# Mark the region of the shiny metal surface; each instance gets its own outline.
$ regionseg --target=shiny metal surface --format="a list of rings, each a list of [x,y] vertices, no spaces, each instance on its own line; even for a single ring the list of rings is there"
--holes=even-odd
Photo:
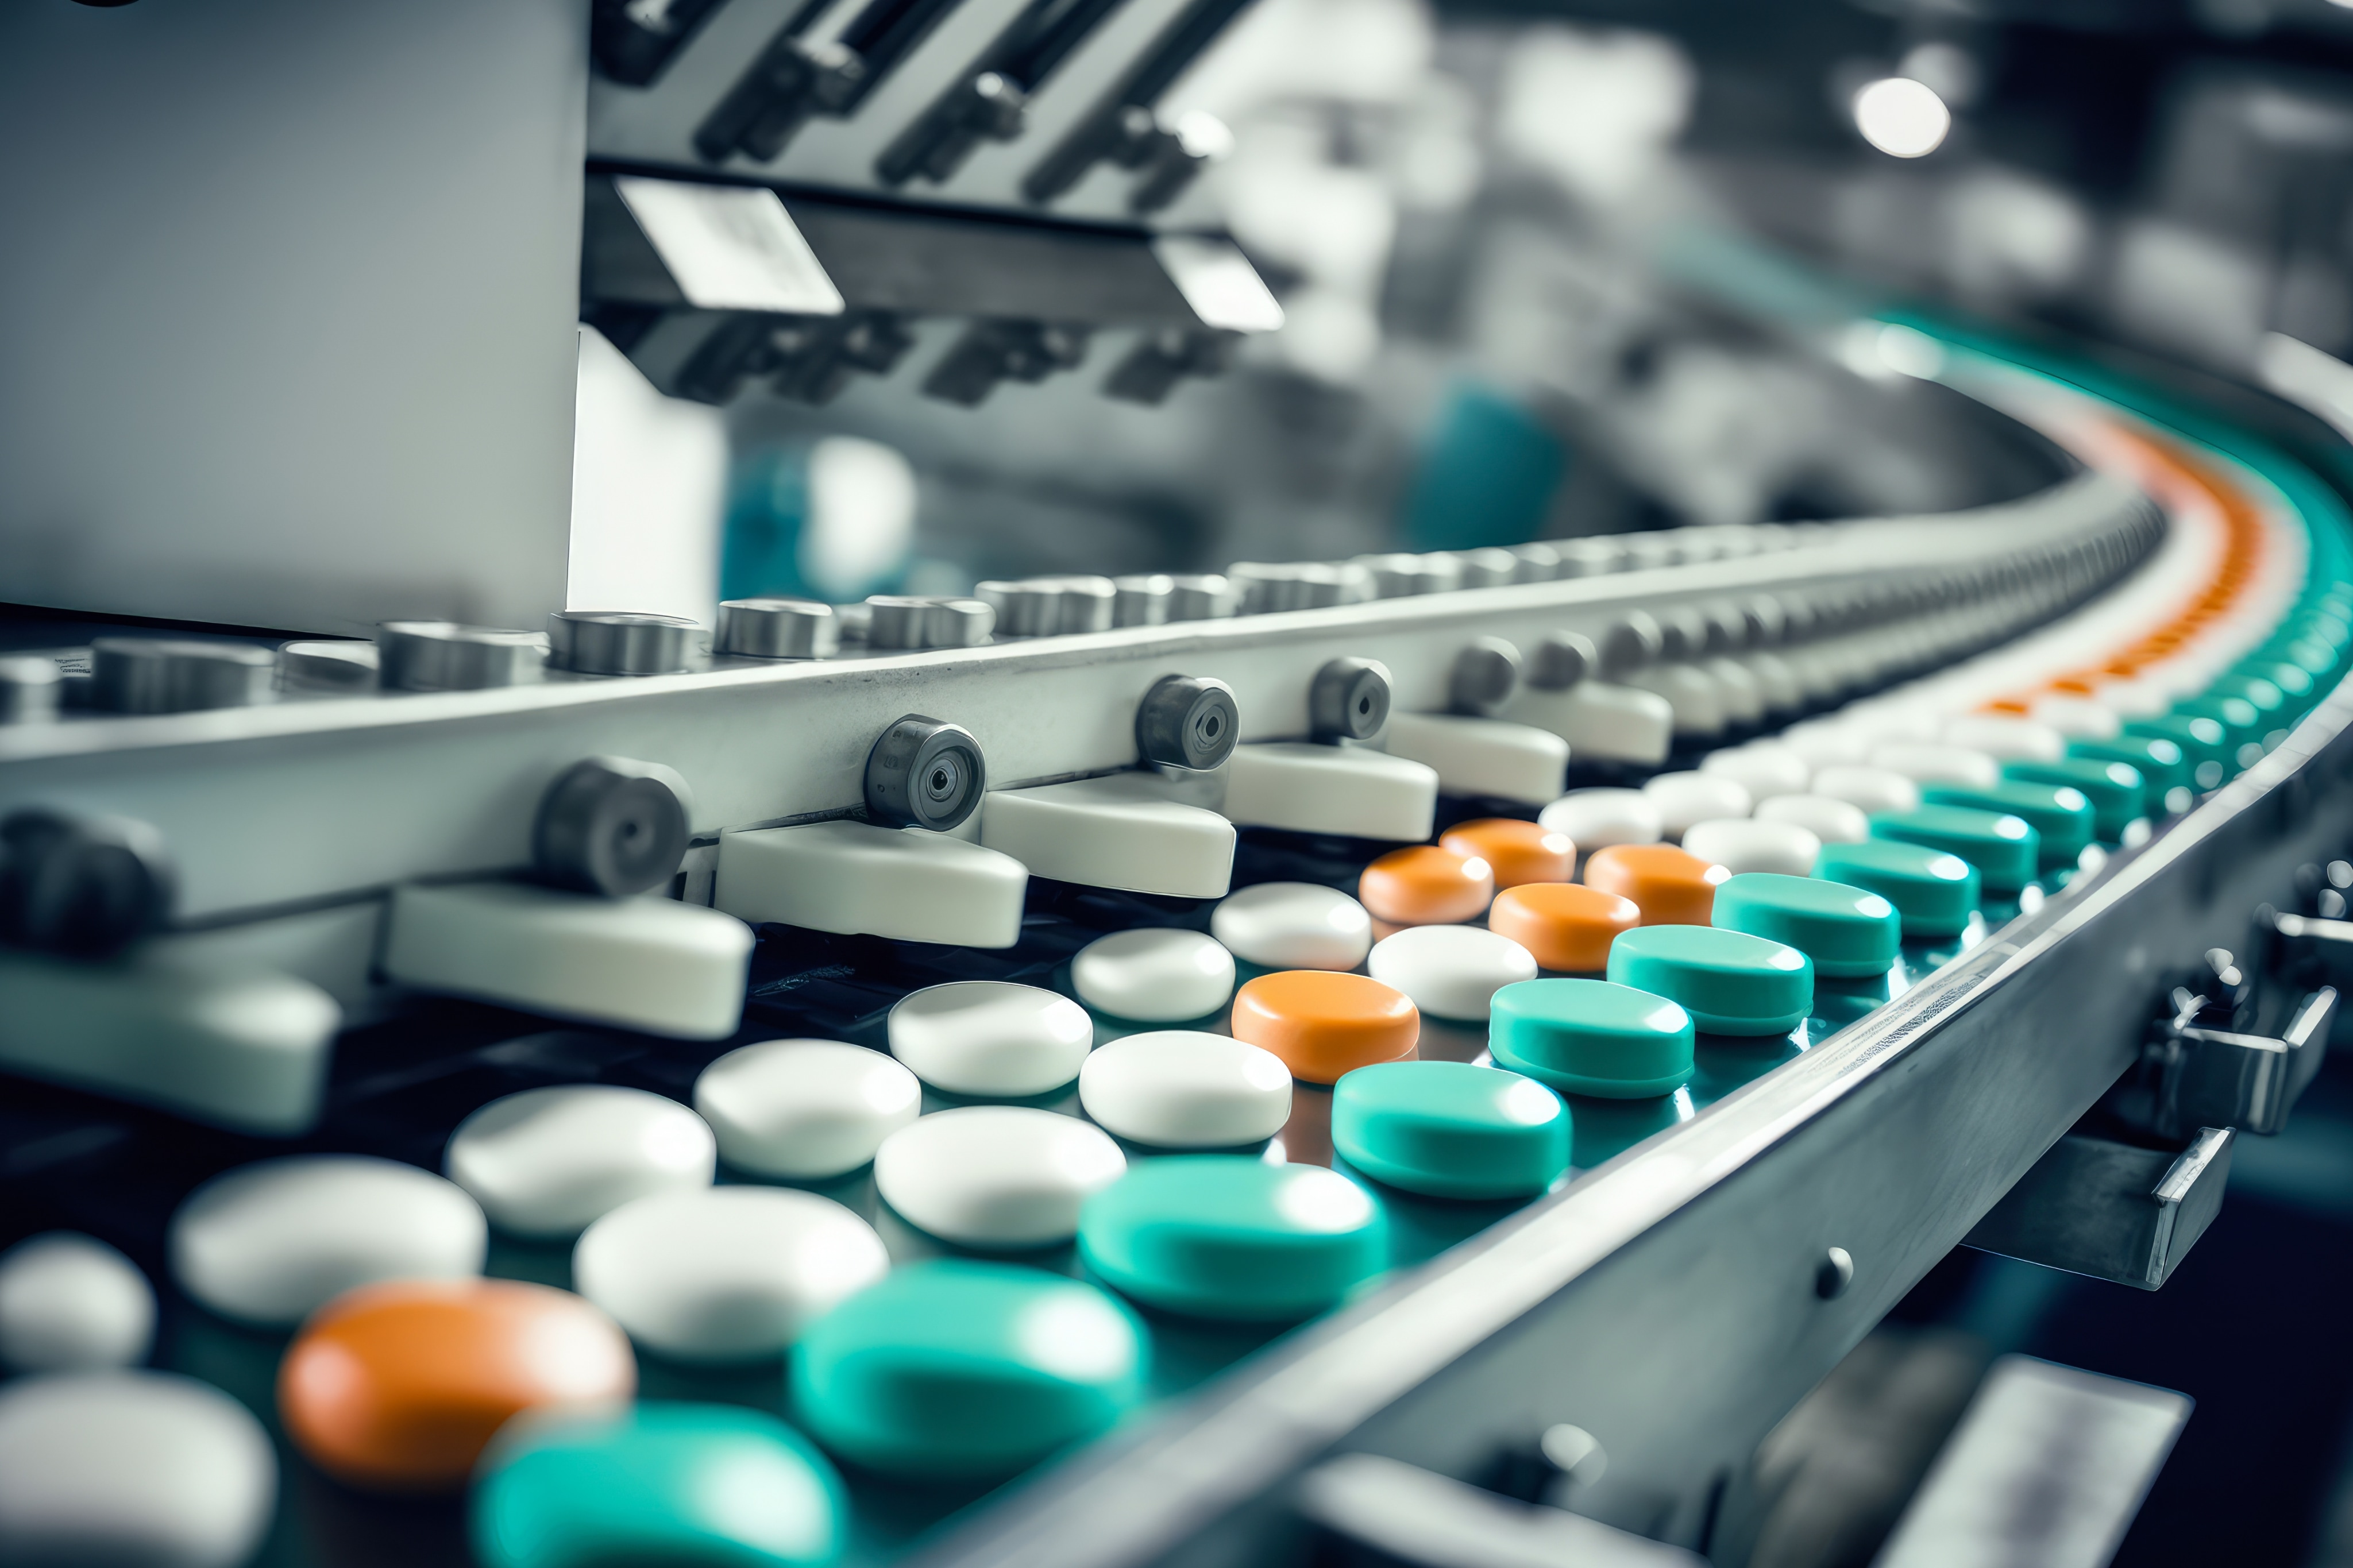
[[[547,660],[547,638],[541,634],[438,622],[392,622],[380,628],[378,637],[382,685],[388,689],[415,692],[471,691],[516,686],[540,681]]]
[[[788,598],[754,598],[724,602],[720,605],[714,649],[718,654],[773,659],[804,659],[828,657],[839,650],[840,625],[832,606],[815,601]]]
[[[109,637],[93,639],[94,698],[101,708],[122,714],[164,714],[246,706],[268,700],[276,662],[269,649],[221,640]]]
[[[379,683],[380,654],[376,644],[352,639],[318,639],[285,643],[278,650],[277,679],[282,688],[352,691],[371,689]]]
[[[571,610],[555,613],[549,617],[549,661],[552,667],[583,674],[636,677],[677,673],[688,666],[696,623],[681,617],[629,612]]]
[[[2095,1137],[2072,1133],[2059,1140],[1964,1239],[1968,1246],[2049,1267],[2147,1289],[2158,1289],[2220,1209],[2229,1165],[2230,1129],[2204,1128],[2185,1152],[2148,1149]]]
[[[58,710],[63,678],[55,658],[37,654],[0,657],[0,724],[34,722],[54,718]]]

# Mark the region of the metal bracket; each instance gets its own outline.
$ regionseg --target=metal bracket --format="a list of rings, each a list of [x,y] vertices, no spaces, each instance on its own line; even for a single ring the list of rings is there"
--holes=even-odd
[[[2219,1211],[2226,1184],[2233,1132],[2228,1128],[2204,1127],[2184,1152],[2152,1150],[2074,1133],[2063,1136],[1964,1238],[1964,1245],[2060,1269],[2152,1290],[2160,1288]]]
[[[2333,987],[2325,986],[2302,997],[2277,1036],[2197,1025],[2203,999],[2178,994],[2181,1005],[2153,1029],[2140,1064],[2109,1096],[2105,1107],[2126,1124],[2169,1141],[2187,1138],[2198,1128],[2219,1125],[2268,1137],[2283,1131],[2293,1106],[2325,1058],[2339,994]]]

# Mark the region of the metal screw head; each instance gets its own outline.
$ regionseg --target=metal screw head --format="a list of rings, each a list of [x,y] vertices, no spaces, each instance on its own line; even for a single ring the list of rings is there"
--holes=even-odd
[[[269,699],[277,661],[273,650],[248,644],[210,639],[103,637],[92,639],[94,692],[100,707],[122,714],[158,714],[243,706]]]
[[[1816,1267],[1814,1284],[1816,1293],[1822,1300],[1835,1300],[1845,1292],[1853,1281],[1855,1268],[1852,1256],[1842,1247],[1831,1247]]]
[[[720,606],[714,650],[722,654],[773,659],[807,659],[823,658],[839,650],[839,624],[831,605],[813,601],[785,597],[764,597],[724,602]]]
[[[279,647],[277,678],[281,688],[346,691],[374,689],[379,682],[380,651],[375,643],[344,639],[292,640]]]
[[[1229,687],[1219,680],[1172,675],[1156,681],[1139,704],[1135,717],[1139,754],[1145,763],[1198,770],[1211,770],[1223,764],[1230,755],[1239,734],[1238,706]]]
[[[1389,710],[1391,685],[1388,670],[1376,660],[1343,657],[1325,663],[1314,677],[1309,694],[1310,731],[1317,741],[1362,740],[1377,734],[1385,724]]]
[[[659,888],[675,875],[691,838],[691,795],[681,775],[663,765],[602,755],[583,760],[559,776],[543,795],[534,827],[533,858],[541,876],[560,886],[616,898]]]
[[[377,640],[382,685],[390,689],[428,691],[500,688],[541,680],[547,659],[547,638],[540,634],[438,622],[390,622],[379,626]]]
[[[1548,635],[1536,646],[1527,671],[1528,683],[1538,689],[1561,690],[1571,688],[1595,669],[1599,657],[1591,640],[1577,633],[1560,632]]]
[[[864,796],[870,820],[889,826],[916,826],[945,832],[962,823],[977,807],[986,787],[986,763],[976,739],[963,727],[912,713],[888,726],[870,752],[864,775]]]
[[[1501,638],[1482,636],[1463,647],[1456,657],[1450,676],[1450,707],[1454,712],[1476,715],[1492,715],[1501,710],[1517,690],[1521,675],[1521,658],[1516,647]]]
[[[176,875],[158,833],[145,823],[121,818],[79,816],[37,808],[19,811],[0,821],[0,940],[77,957],[105,956],[164,923],[175,894]]]
[[[642,676],[674,673],[687,667],[690,636],[700,628],[695,622],[681,617],[634,612],[575,610],[555,613],[549,617],[550,661],[558,668],[579,673],[611,676]]]

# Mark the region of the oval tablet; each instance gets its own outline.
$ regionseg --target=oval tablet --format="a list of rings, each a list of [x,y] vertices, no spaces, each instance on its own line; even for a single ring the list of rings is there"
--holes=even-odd
[[[1297,1079],[1327,1084],[1353,1068],[1401,1058],[1413,1051],[1419,1036],[1419,1014],[1409,998],[1393,987],[1365,976],[1314,971],[1287,971],[1261,976],[1241,986],[1233,1005],[1230,1024],[1232,1037],[1266,1048],[1281,1059]]]
[[[1459,922],[1478,918],[1493,899],[1495,884],[1492,868],[1483,858],[1460,855],[1436,846],[1423,845],[1393,851],[1372,861],[1360,875],[1358,899],[1375,918],[1400,926]]]
[[[2039,837],[2038,866],[2052,868],[2073,866],[2094,834],[2094,816],[2088,797],[2071,786],[2017,781],[2007,781],[1985,789],[1935,785],[1923,788],[1923,804],[1933,806],[1952,806],[2018,816],[2034,828]]]
[[[1534,1194],[1547,1188],[1567,1170],[1571,1145],[1569,1111],[1556,1093],[1531,1077],[1497,1068],[1443,1061],[1411,1061],[1365,1068],[1345,1076],[1334,1088],[1331,1115],[1334,1150],[1357,1170],[1387,1184],[1427,1195],[1468,1199],[1491,1199]]]
[[[1765,1036],[1784,1034],[1804,1021],[1811,1006],[1814,973],[1811,961],[1796,948],[1742,932],[1699,926],[1646,927],[1625,935],[1613,947],[1608,973],[1610,981],[1661,995],[1682,1005],[1700,1031],[1727,1035]]]
[[[900,1215],[929,1234],[960,1245],[989,1248],[1031,1247],[1066,1240],[1075,1232],[1080,1205],[1087,1195],[1119,1177],[1127,1162],[1114,1142],[1102,1131],[1074,1118],[1032,1108],[987,1106],[941,1110],[892,1135],[879,1151],[873,1166],[876,1189]]]
[[[1078,1092],[1087,1115],[1119,1137],[1160,1147],[1221,1148],[1254,1142],[1278,1133],[1291,1116],[1293,1075],[1271,1052],[1229,1037],[1200,1031],[1170,1030],[1142,1033],[1111,1042],[1092,1053],[1081,1073]]]
[[[1092,1042],[1092,1023],[1083,1006],[1050,990],[1005,982],[974,981],[935,985],[909,994],[891,1009],[886,1026],[890,1049],[924,1083],[955,1095],[1027,1097],[1060,1088],[1075,1078]]]
[[[614,1206],[651,1193],[710,1185],[715,1173],[716,1144],[712,1130],[692,1110],[661,1095],[626,1087],[586,1083],[524,1090],[493,1100],[468,1116],[451,1134],[445,1156],[445,1173],[480,1202],[492,1224],[508,1233],[534,1237],[569,1237]]]
[[[1539,826],[1567,835],[1582,852],[1614,845],[1656,843],[1664,832],[1660,808],[1639,789],[1589,788],[1573,791],[1543,808],[1538,817]]]
[[[1496,995],[1490,1017],[1490,1054],[1498,1065],[1526,1075],[1562,1091],[1609,1099],[1642,1099],[1669,1094],[1691,1079],[1694,1068],[1694,1026],[1689,1014],[1678,1004],[1648,992],[1597,980],[1543,979],[1511,987]]]
[[[1927,742],[1899,741],[1883,742],[1874,747],[1868,757],[1873,766],[1899,773],[1918,784],[1941,784],[1988,786],[1999,782],[2000,767],[1996,758],[1973,748]]]
[[[1915,809],[1920,801],[1919,784],[1905,775],[1888,769],[1866,766],[1834,766],[1820,769],[1811,782],[1812,794],[1848,803],[1868,815]]]
[[[1643,925],[1704,924],[1709,920],[1715,887],[1733,873],[1672,845],[1626,845],[1598,851],[1588,858],[1585,870],[1587,886],[1630,900],[1641,910]]]
[[[1212,913],[1212,935],[1238,958],[1269,968],[1348,970],[1362,963],[1373,941],[1370,914],[1355,899],[1330,888],[1306,883],[1265,883],[1240,889],[1221,901]]]
[[[1810,873],[1821,844],[1820,838],[1803,826],[1787,822],[1738,818],[1712,820],[1693,825],[1683,836],[1683,848],[1701,859],[1721,866],[1736,876],[1746,872],[1773,872],[1801,877]]]
[[[1080,1253],[1089,1268],[1124,1295],[1166,1310],[1216,1319],[1288,1321],[1325,1310],[1387,1266],[1387,1224],[1377,1201],[1362,1186],[1328,1169],[1228,1155],[1185,1155],[1146,1161],[1089,1202],[1080,1227]]]
[[[1946,805],[1925,805],[1914,811],[1873,816],[1873,837],[1920,846],[1960,857],[1978,870],[1987,894],[2013,896],[2033,879],[2040,858],[2040,837],[2029,823],[2013,814]]]
[[[1754,805],[1748,792],[1737,780],[1720,773],[1683,772],[1656,774],[1643,787],[1643,794],[1657,807],[1664,834],[1670,837],[1679,837],[1696,822],[1717,818],[1748,816]]]
[[[901,1062],[881,1052],[842,1042],[807,1039],[758,1042],[726,1053],[707,1066],[694,1081],[694,1106],[714,1132],[720,1156],[731,1166],[765,1176],[808,1179],[841,1175],[870,1163],[884,1138],[918,1117],[922,1097],[921,1082]]]
[[[2056,762],[2026,761],[2006,763],[2003,770],[2005,782],[2071,787],[2083,794],[2093,810],[2094,834],[2103,842],[2116,843],[2132,822],[2149,814],[2148,791],[2141,771],[2126,763],[2084,756],[2072,756]]]
[[[1812,764],[1796,749],[1777,742],[1761,741],[1744,746],[1724,749],[1707,754],[1700,763],[1700,773],[1728,778],[1742,786],[1753,803],[1760,804],[1774,797],[1805,792],[1812,773]]]
[[[1534,884],[1507,889],[1498,896],[1489,913],[1489,930],[1525,947],[1543,969],[1574,973],[1599,973],[1606,967],[1608,950],[1617,935],[1641,923],[1641,910],[1630,900],[1592,886]]]
[[[1515,818],[1486,818],[1461,823],[1440,834],[1438,847],[1461,856],[1483,859],[1490,868],[1498,889],[1533,883],[1567,883],[1573,873],[1577,847],[1568,834]]]
[[[1860,842],[1869,836],[1869,819],[1864,810],[1852,804],[1821,794],[1785,795],[1758,804],[1756,821],[1792,823],[1811,832],[1820,842]]]
[[[1900,954],[1901,921],[1894,906],[1883,896],[1855,886],[1809,877],[1757,873],[1735,876],[1717,891],[1714,924],[1794,947],[1812,960],[1817,975],[1852,979],[1885,973]]]
[[[1105,935],[1081,950],[1071,962],[1071,984],[1087,1005],[1115,1017],[1150,1022],[1176,1022],[1199,1018],[1221,1010],[1232,994],[1236,975],[1233,955],[1211,936],[1182,929],[1145,928]]]
[[[154,1294],[144,1275],[122,1253],[94,1237],[75,1232],[51,1232],[30,1237],[0,1254],[0,1367],[19,1372],[90,1370],[127,1365],[144,1360],[152,1344],[156,1311]]]
[[[1862,843],[1826,845],[1816,865],[1816,877],[1864,889],[1884,897],[1896,910],[1905,940],[1949,938],[1965,931],[1979,902],[1981,878],[1975,868],[1955,855],[1916,845],[1875,838]]]
[[[1529,951],[1509,936],[1473,927],[1447,925],[1410,928],[1381,940],[1372,950],[1366,965],[1372,978],[1400,990],[1424,1014],[1445,1018],[1484,1020],[1489,998],[1502,986],[1534,978],[1538,965]]]

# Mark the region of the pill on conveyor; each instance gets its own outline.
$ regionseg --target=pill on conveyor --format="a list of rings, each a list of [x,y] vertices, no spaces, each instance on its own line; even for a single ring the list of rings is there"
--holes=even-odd
[[[1577,845],[1568,834],[1515,818],[1482,818],[1460,823],[1441,833],[1438,847],[1467,858],[1481,858],[1489,866],[1497,889],[1532,883],[1567,883],[1573,875]]]
[[[724,1054],[706,1067],[694,1081],[693,1106],[715,1134],[719,1157],[730,1166],[759,1175],[789,1179],[817,1179],[844,1174],[869,1163],[884,1139],[918,1117],[922,1098],[921,1082],[904,1065],[885,1053],[842,1042],[809,1038],[758,1042]]]
[[[369,1155],[312,1154],[279,1157],[235,1168],[200,1185],[178,1208],[170,1224],[166,1245],[174,1280],[186,1295],[223,1316],[268,1326],[292,1326],[332,1298],[354,1287],[387,1279],[455,1279],[480,1274],[487,1249],[487,1223],[478,1202],[457,1184],[417,1167]]]
[[[2086,697],[2057,692],[2038,696],[2029,706],[2028,718],[2058,732],[2068,743],[2084,739],[2103,740],[2115,737],[2121,729],[2121,715],[2104,702]]]
[[[1898,911],[1887,898],[1860,887],[1803,875],[1737,874],[1718,889],[1713,919],[1716,926],[1783,943],[1808,955],[1818,976],[1849,979],[1884,974],[1899,957],[1902,932]]]
[[[891,1260],[881,1238],[869,1224],[840,1204],[815,1194],[760,1185],[732,1185],[659,1194],[621,1205],[587,1226],[573,1253],[573,1277],[580,1294],[612,1316],[640,1347],[677,1359],[698,1362],[736,1361],[774,1355],[791,1343],[813,1319],[887,1273]]]
[[[1555,798],[1560,792],[1571,752],[1570,743],[1546,730],[1504,720],[1461,715],[1391,713],[1384,742],[1389,754],[1427,765],[1436,773],[1440,787],[1450,794],[1540,804]]]
[[[1792,725],[1778,736],[1778,742],[1795,752],[1815,770],[1836,766],[1861,765],[1874,740],[1863,728],[1829,717]]]
[[[1923,805],[2010,814],[2026,821],[2035,829],[2039,839],[2038,864],[2044,868],[2073,867],[2094,835],[2094,816],[2088,797],[2073,787],[2020,781],[2006,781],[1986,788],[1932,785],[1923,788]]]
[[[987,948],[1007,948],[1018,942],[1029,873],[1018,859],[977,844],[922,829],[885,827],[861,822],[830,821],[795,826],[722,832],[714,887],[714,907],[750,924],[777,922],[821,931]]]
[[[1571,792],[1544,808],[1538,816],[1539,826],[1567,835],[1580,851],[1588,852],[1616,845],[1657,843],[1663,835],[1663,823],[1658,805],[1639,789],[1590,788]]]
[[[1569,1111],[1557,1094],[1535,1078],[1504,1068],[1447,1061],[1411,1061],[1364,1068],[1345,1076],[1334,1087],[1331,1114],[1334,1150],[1356,1170],[1388,1185],[1427,1195],[1465,1199],[1493,1199],[1533,1194],[1552,1186],[1567,1170],[1571,1145]]]
[[[790,1358],[791,1406],[801,1424],[835,1454],[882,1472],[927,1478],[1008,1475],[1063,1447],[1101,1435],[1142,1401],[1148,1372],[1148,1345],[1142,1324],[1124,1304],[1096,1286],[1026,1267],[948,1259],[903,1267],[813,1324]]]
[[[77,1232],[56,1231],[36,1235],[0,1254],[0,1369],[20,1373],[93,1370],[130,1365],[145,1360],[153,1340],[156,1311],[154,1294],[144,1275],[120,1251],[95,1237]]]
[[[2040,761],[2015,762],[2004,764],[2004,782],[2072,788],[2083,794],[2092,809],[2094,836],[2104,843],[2117,843],[2129,824],[2148,815],[2150,806],[2146,782],[2140,771],[2127,763],[2073,755],[2056,762]]]
[[[980,805],[980,843],[1021,863],[1032,876],[1096,887],[1175,897],[1218,898],[1228,891],[1236,839],[1234,824],[1217,813],[1169,798],[1162,781],[1150,773],[1132,773],[1020,789],[989,792]]]
[[[551,1414],[516,1423],[487,1450],[470,1500],[469,1535],[481,1568],[580,1568],[621,1560],[744,1568],[828,1568],[839,1561],[846,1535],[847,1501],[839,1475],[812,1443],[767,1413],[732,1405],[641,1402],[615,1410]]]
[[[2014,896],[2034,879],[2040,858],[2040,837],[2031,824],[2014,814],[1955,806],[1925,805],[1913,812],[1878,815],[1873,818],[1873,837],[1938,850],[1960,857],[1978,870],[1985,893],[2000,897]]]
[[[1345,893],[1317,884],[1279,882],[1260,884],[1234,892],[1218,905],[1211,916],[1211,934],[1239,959],[1267,968],[1349,970],[1362,963],[1373,942],[1371,917],[1363,906]]]
[[[1234,824],[1389,840],[1417,841],[1428,838],[1433,826],[1439,780],[1435,771],[1419,763],[1369,749],[1301,742],[1269,742],[1237,745],[1229,764],[1224,815]]]
[[[277,1466],[268,1434],[244,1405],[215,1387],[174,1373],[142,1371],[83,1371],[14,1381],[0,1390],[0,1562],[27,1564],[108,1564],[133,1568],[240,1568],[259,1547],[272,1520],[278,1489]]]
[[[1461,855],[1438,846],[1421,845],[1390,852],[1373,860],[1359,876],[1358,899],[1374,918],[1397,925],[1451,923],[1476,919],[1490,904],[1496,887],[1492,868],[1482,858]]]
[[[1983,751],[1934,742],[1894,741],[1875,745],[1869,755],[1870,765],[1903,775],[1918,784],[1939,784],[1989,786],[2000,781],[1999,762]]]
[[[607,898],[501,881],[447,886],[403,886],[395,890],[387,914],[383,968],[389,977],[424,990],[481,999],[555,1016],[613,1024],[686,1039],[723,1038],[737,1028],[754,935],[744,921],[714,910],[659,897]]]
[[[1463,925],[1432,925],[1407,929],[1383,939],[1373,947],[1366,962],[1370,976],[1404,993],[1424,1015],[1451,1019],[1479,1020],[1487,1017],[1489,998],[1503,986],[1535,978],[1538,963],[1529,950],[1506,934]]]
[[[1800,878],[1810,873],[1822,842],[1812,831],[1795,823],[1748,818],[1726,818],[1695,823],[1684,832],[1683,842],[1685,851],[1704,860],[1722,866],[1736,875],[1750,872],[1776,872]]]
[[[2067,737],[2054,727],[2018,713],[1976,712],[1949,717],[1941,727],[1938,738],[1946,743],[1983,752],[2000,762],[2024,760],[2052,761],[2063,756]]]
[[[1759,804],[1755,818],[1761,822],[1789,823],[1804,828],[1821,842],[1859,842],[1868,837],[1869,824],[1868,814],[1850,803],[1821,795],[1803,794],[1778,796]]]
[[[2108,740],[2072,742],[2068,756],[2073,760],[2122,763],[2139,773],[2147,791],[2145,805],[2151,816],[2160,812],[2166,792],[2192,784],[2192,770],[2180,747],[2172,741],[2152,737],[2120,735]]]
[[[1859,843],[1826,844],[1817,864],[1814,876],[1873,891],[1886,899],[1897,912],[1905,941],[1953,937],[1965,931],[1980,900],[1981,879],[1976,868],[1954,854],[1917,845],[1876,838]]]
[[[1597,851],[1588,858],[1585,870],[1586,886],[1624,898],[1641,909],[1642,925],[1682,923],[1705,925],[1709,920],[1715,888],[1731,874],[1726,868],[1670,845],[1621,845]]]
[[[1698,821],[1748,816],[1754,806],[1748,792],[1736,778],[1692,771],[1657,774],[1643,786],[1643,794],[1657,806],[1665,836],[1676,838]]]
[[[1599,980],[1547,978],[1521,984],[1496,994],[1490,1016],[1490,1056],[1498,1066],[1529,1076],[1561,1091],[1608,1099],[1642,1099],[1669,1094],[1688,1081],[1695,1069],[1694,1028],[1691,1016],[1678,1004],[1646,991]]]
[[[368,1286],[335,1298],[306,1322],[279,1365],[279,1414],[295,1447],[329,1475],[356,1488],[403,1492],[450,1489],[462,1483],[500,1426],[526,1410],[625,1401],[637,1387],[636,1363],[626,1335],[607,1315],[577,1294],[506,1279],[455,1282],[406,1280]]]
[[[1702,759],[1699,771],[1704,774],[1727,778],[1742,786],[1753,802],[1759,803],[1779,796],[1803,793],[1808,787],[1814,766],[1794,748],[1774,742],[1757,742],[1747,745],[1716,751]]]
[[[934,985],[911,993],[892,1007],[885,1026],[890,1052],[927,1085],[955,1095],[1014,1098],[1042,1094],[1073,1080],[1092,1043],[1093,1024],[1083,1006],[1050,990],[1007,982],[970,981]]]
[[[1530,884],[1500,892],[1489,912],[1488,930],[1524,947],[1543,970],[1573,973],[1599,973],[1606,967],[1608,950],[1617,935],[1641,923],[1641,910],[1630,900],[1595,887],[1572,884]]]
[[[477,1200],[492,1225],[503,1232],[529,1237],[570,1238],[593,1220],[624,1203],[659,1192],[710,1186],[715,1174],[716,1147],[712,1129],[688,1106],[644,1089],[584,1083],[535,1089],[501,1097],[473,1111],[453,1130],[445,1152],[444,1173]]]
[[[1398,989],[1363,975],[1297,969],[1261,976],[1243,985],[1236,995],[1230,1019],[1232,1036],[1269,1050],[1283,1062],[1296,1079],[1326,1085],[1354,1068],[1406,1058],[1415,1049],[1419,1035],[1419,1015],[1412,1001]]]
[[[1081,1072],[1078,1093],[1088,1117],[1118,1136],[1139,1143],[1169,1148],[1225,1148],[1257,1142],[1279,1132],[1292,1113],[1293,1077],[1280,1058],[1261,1047],[1227,1036],[1202,1031],[1166,1030],[1139,1033],[1111,1042],[1092,1053]]]
[[[898,1215],[930,1235],[961,1246],[989,1249],[1029,1248],[1067,1240],[1075,1231],[1081,1204],[1089,1194],[1116,1179],[1125,1168],[1125,1158],[1113,1140],[1093,1125],[1053,1111],[1024,1107],[978,1106],[937,1111],[894,1133],[878,1152],[874,1164],[875,1189]]]
[[[1810,787],[1813,794],[1850,804],[1866,814],[1915,810],[1920,802],[1919,784],[1905,774],[1889,769],[1862,765],[1821,767],[1814,776]]]
[[[1608,980],[1665,997],[1683,1006],[1701,1032],[1740,1036],[1783,1035],[1804,1021],[1812,1005],[1814,965],[1803,952],[1782,942],[1707,925],[1649,926],[1626,934],[1612,946]]]
[[[1178,1022],[1204,1017],[1223,1008],[1232,994],[1236,973],[1233,955],[1216,939],[1196,931],[1169,928],[1143,928],[1103,936],[1080,951],[1071,961],[1071,984],[1086,1005],[1112,1016],[1145,1022]]]
[[[1363,1186],[1326,1168],[1303,1164],[1273,1164],[1240,1155],[1176,1155],[1145,1162],[1089,1201],[1080,1227],[1080,1256],[1092,1271],[1122,1293],[1157,1309],[1198,1317],[1257,1321],[1294,1321],[1335,1305],[1388,1265],[1388,1224],[1377,1201]]]

